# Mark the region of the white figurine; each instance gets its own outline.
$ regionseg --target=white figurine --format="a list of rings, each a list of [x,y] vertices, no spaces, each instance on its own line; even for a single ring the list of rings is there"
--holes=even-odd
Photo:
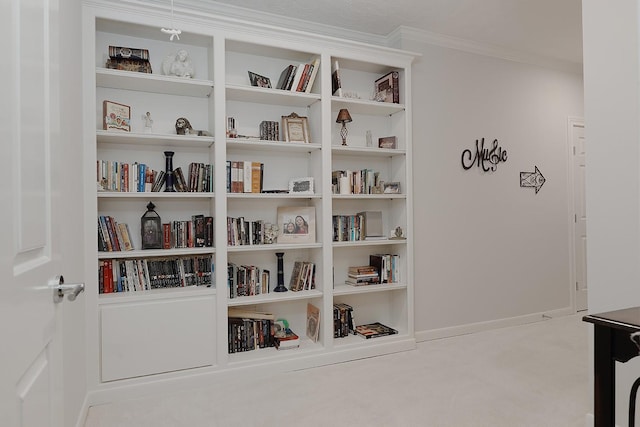
[[[147,113],[141,117],[144,121],[144,127],[145,133],[152,133],[152,129],[153,121],[151,118],[150,112],[145,112]]]
[[[169,54],[164,60],[162,66],[163,73],[166,75],[171,75],[188,78],[193,78],[195,73],[193,66],[188,53],[185,49],[179,49],[176,54]]]

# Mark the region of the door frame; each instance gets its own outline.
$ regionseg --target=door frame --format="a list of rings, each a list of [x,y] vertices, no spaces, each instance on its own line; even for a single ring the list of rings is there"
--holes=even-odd
[[[585,127],[583,117],[569,116],[567,122],[567,181],[568,185],[567,192],[568,196],[567,201],[568,208],[569,240],[569,252],[570,266],[569,274],[570,284],[570,302],[573,313],[577,313],[577,305],[576,296],[577,292],[576,285],[576,270],[575,219],[576,217],[575,200],[576,195],[574,190],[575,182],[575,171],[573,159],[574,155],[573,149],[574,131],[576,127]]]

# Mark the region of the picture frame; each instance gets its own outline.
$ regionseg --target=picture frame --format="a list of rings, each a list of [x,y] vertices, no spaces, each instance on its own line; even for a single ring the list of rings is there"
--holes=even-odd
[[[315,207],[302,206],[300,207],[287,206],[285,207],[278,207],[277,212],[278,236],[278,244],[302,244],[315,243],[316,239],[315,225]]]
[[[305,177],[303,178],[294,178],[289,181],[289,193],[294,194],[314,194],[314,177]]]
[[[401,193],[400,186],[400,182],[385,182],[383,185],[383,193],[386,194],[399,194]]]
[[[399,71],[392,71],[375,80],[374,84],[375,100],[382,102],[399,103]]]
[[[131,110],[130,106],[107,100],[103,100],[103,129],[109,131],[121,131],[130,132],[131,130],[130,122],[131,116]]]
[[[309,128],[307,117],[298,116],[296,113],[292,113],[288,116],[282,116],[282,129],[285,142],[289,142],[310,143]]]
[[[260,87],[265,88],[272,88],[271,83],[269,78],[250,71],[248,71],[249,79],[252,86]]]
[[[396,149],[397,147],[397,137],[395,136],[390,136],[388,137],[383,137],[379,138],[378,142],[378,146],[379,148],[388,149]]]

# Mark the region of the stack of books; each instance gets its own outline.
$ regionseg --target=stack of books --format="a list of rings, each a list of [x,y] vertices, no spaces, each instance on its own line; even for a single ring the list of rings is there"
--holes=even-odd
[[[374,266],[368,265],[366,266],[353,266],[349,267],[348,272],[348,277],[345,282],[347,284],[353,286],[361,286],[375,284],[380,284],[380,277],[378,269]]]
[[[286,328],[281,331],[275,334],[274,338],[274,342],[276,349],[280,350],[284,350],[289,349],[298,348],[300,344],[300,340],[298,335],[293,332],[290,328]]]
[[[152,74],[151,65],[149,61],[149,53],[148,49],[131,48],[127,47],[113,46],[109,46],[109,57],[105,65],[106,68],[113,69],[146,73]]]

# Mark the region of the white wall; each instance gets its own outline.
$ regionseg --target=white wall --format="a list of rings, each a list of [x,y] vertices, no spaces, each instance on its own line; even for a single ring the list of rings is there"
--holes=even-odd
[[[415,326],[419,339],[451,335],[498,325],[542,319],[541,313],[571,310],[570,257],[570,229],[568,197],[568,165],[567,126],[569,116],[583,116],[582,75],[431,45],[420,41],[402,40],[402,48],[422,54],[413,68],[413,120],[416,257]],[[496,138],[508,154],[507,161],[498,165],[496,172],[482,172],[476,167],[465,171],[461,165],[461,153],[467,148],[475,152],[475,140],[481,138],[488,144]],[[547,180],[537,195],[533,189],[519,187],[520,171],[533,171],[536,165]]]
[[[585,96],[585,135],[589,145],[587,156],[587,183],[588,241],[587,252],[589,293],[588,297],[589,311],[595,313],[640,305],[640,238],[640,187],[639,183],[640,161],[640,130],[638,120],[640,116],[638,84],[639,69],[638,6],[636,0],[618,0],[614,3],[595,0],[583,0],[583,29]],[[627,425],[627,408],[630,385],[640,374],[640,359],[636,358],[625,364],[618,363],[616,369],[616,425]]]

